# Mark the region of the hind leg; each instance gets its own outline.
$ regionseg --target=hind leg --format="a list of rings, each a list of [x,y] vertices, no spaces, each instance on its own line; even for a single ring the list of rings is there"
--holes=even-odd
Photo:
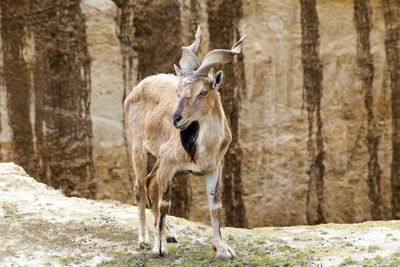
[[[139,233],[138,244],[140,248],[150,248],[150,244],[148,232],[146,226],[146,216],[145,212],[146,198],[146,194],[144,180],[145,180],[147,165],[147,151],[137,142],[132,141],[132,153],[133,167],[135,174],[136,179],[135,186],[135,196],[137,205],[139,212],[139,222],[140,220],[139,229]]]
[[[177,239],[169,227],[167,223],[165,223],[165,232],[167,243],[178,243]],[[156,201],[156,199],[154,199],[153,203],[157,203],[156,204],[152,206],[152,211],[154,218],[154,227],[155,229],[157,225],[158,215],[158,197]]]
[[[178,241],[174,234],[171,230],[167,224],[165,226],[166,235],[167,243],[178,243]]]

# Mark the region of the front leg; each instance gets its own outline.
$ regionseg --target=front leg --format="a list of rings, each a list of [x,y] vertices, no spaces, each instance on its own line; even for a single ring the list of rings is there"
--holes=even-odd
[[[206,185],[209,207],[210,214],[212,227],[213,231],[212,241],[211,242],[213,247],[217,252],[217,257],[224,259],[231,259],[236,256],[234,252],[230,246],[225,243],[222,239],[220,228],[221,209],[222,207],[218,195],[218,189],[220,177],[222,171],[222,167],[220,163],[219,163],[216,169],[212,172],[206,175]]]
[[[153,254],[165,257],[167,254],[167,245],[166,232],[167,234],[166,225],[166,216],[169,212],[171,204],[171,193],[170,195],[171,188],[171,184],[172,178],[175,172],[173,167],[170,165],[164,165],[159,168],[157,174],[157,178],[159,186],[158,208],[157,217],[154,233],[154,239]]]

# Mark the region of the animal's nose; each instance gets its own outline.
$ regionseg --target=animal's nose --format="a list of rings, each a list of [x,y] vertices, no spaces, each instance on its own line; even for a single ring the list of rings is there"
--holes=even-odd
[[[177,125],[182,118],[181,113],[179,112],[175,112],[173,115],[172,119],[173,121],[173,125],[176,126],[177,126]]]

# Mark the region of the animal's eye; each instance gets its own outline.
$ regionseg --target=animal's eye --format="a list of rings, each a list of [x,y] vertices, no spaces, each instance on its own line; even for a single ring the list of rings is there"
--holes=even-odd
[[[199,94],[198,96],[201,97],[205,97],[207,95],[207,91],[206,90],[202,90]]]

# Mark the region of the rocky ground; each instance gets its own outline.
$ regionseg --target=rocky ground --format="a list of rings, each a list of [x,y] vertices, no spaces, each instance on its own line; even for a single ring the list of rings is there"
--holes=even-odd
[[[111,201],[95,201],[78,198],[67,198],[59,191],[37,182],[26,174],[23,169],[12,163],[0,163],[0,266],[173,266],[177,265],[192,266],[358,266],[400,266],[400,221],[370,222],[346,225],[332,224],[313,226],[283,227],[266,227],[249,230],[245,229],[226,228],[222,229],[223,236],[237,253],[237,259],[230,261],[216,260],[215,253],[210,245],[211,231],[209,226],[173,217],[168,218],[169,224],[178,237],[179,243],[169,245],[169,255],[165,258],[154,257],[148,250],[137,249],[138,216],[136,207]]]

